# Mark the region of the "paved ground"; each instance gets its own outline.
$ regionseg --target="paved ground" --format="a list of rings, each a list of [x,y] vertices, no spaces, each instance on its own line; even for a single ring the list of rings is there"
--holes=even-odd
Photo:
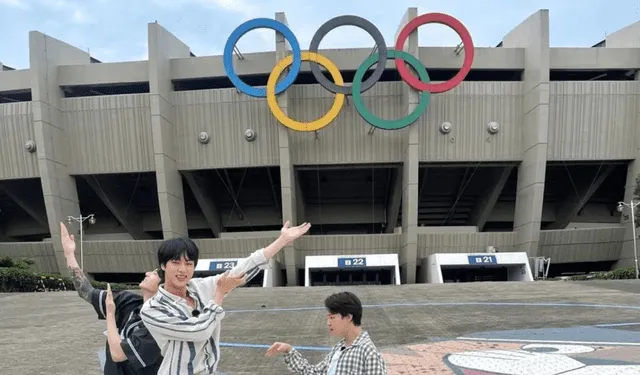
[[[229,312],[224,320],[221,371],[227,374],[287,374],[282,360],[264,357],[265,348],[276,340],[307,348],[303,352],[312,361],[319,361],[332,343],[326,332],[323,298],[335,291],[350,290],[358,294],[366,305],[363,324],[384,353],[390,374],[452,374],[479,375],[492,374],[535,375],[640,374],[640,322],[640,300],[640,283],[632,281],[553,282],[520,283],[426,284],[404,286],[337,288],[330,287],[261,289],[247,288],[236,291],[224,301]],[[100,375],[97,352],[104,347],[104,322],[97,320],[92,308],[72,292],[0,295],[0,374],[40,375],[44,373],[62,375]]]

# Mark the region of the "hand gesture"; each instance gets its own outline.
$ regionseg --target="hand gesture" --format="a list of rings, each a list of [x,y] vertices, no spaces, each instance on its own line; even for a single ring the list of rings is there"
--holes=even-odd
[[[284,239],[288,243],[292,242],[306,233],[310,228],[311,224],[306,222],[298,226],[294,227],[290,227],[290,223],[291,222],[287,221],[282,228],[280,237]]]
[[[107,283],[106,298],[106,309],[107,315],[115,315],[116,306],[115,305],[113,298],[112,292],[109,283]]]
[[[219,277],[216,282],[216,292],[219,292],[225,295],[237,287],[242,285],[246,282],[245,278],[243,274],[232,276],[229,271],[227,271]]]
[[[74,254],[76,247],[74,236],[69,234],[65,225],[61,221],[60,225],[61,241],[65,256],[70,256]]]
[[[292,350],[292,346],[289,344],[280,342],[276,342],[267,350],[265,355],[269,357],[272,357],[281,353],[288,353]]]

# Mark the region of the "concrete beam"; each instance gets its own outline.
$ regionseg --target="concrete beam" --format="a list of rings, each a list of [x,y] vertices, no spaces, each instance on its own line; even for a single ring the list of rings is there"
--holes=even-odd
[[[589,186],[583,187],[577,194],[572,189],[557,210],[556,219],[553,223],[549,224],[546,229],[550,230],[559,229],[565,229],[573,220],[592,196],[598,189],[615,168],[616,167],[611,165],[604,168],[601,172],[597,174],[595,178]]]
[[[640,21],[638,21],[617,31],[606,35],[606,39],[605,48],[637,48],[640,43]]]
[[[301,179],[299,171],[295,170],[295,183],[296,191],[295,195],[296,199],[296,209],[297,221],[301,223],[307,221],[307,210],[306,203],[303,190],[302,191],[302,186]]]
[[[182,178],[178,170],[177,155],[177,149],[174,143],[175,138],[174,111],[172,103],[171,59],[191,57],[189,47],[157,23],[148,23],[148,61],[150,96],[150,108],[159,205],[163,230],[164,239],[184,236],[188,236],[188,232],[185,207],[184,202]]]
[[[37,150],[38,167],[51,239],[59,272],[65,276],[69,275],[60,239],[60,222],[65,220],[69,216],[78,216],[80,212],[75,179],[69,174],[69,151],[70,147],[60,104],[62,93],[58,81],[58,66],[63,65],[81,65],[91,63],[89,54],[75,47],[36,31],[31,31],[29,35],[30,74],[31,78],[33,127]]]
[[[402,175],[403,176],[402,168],[394,168],[392,171],[392,175],[389,194],[390,196],[386,211],[386,224],[385,233],[393,233],[397,225],[399,215],[402,201],[403,189]]]
[[[220,238],[220,233],[224,231],[224,228],[222,227],[220,213],[211,193],[213,190],[207,181],[195,174],[198,172],[185,171],[181,172],[194,195],[198,204],[201,209],[209,227],[216,238]]]
[[[441,225],[449,226],[451,221],[455,218],[456,208],[458,207],[457,204],[462,196],[470,179],[473,178],[474,173],[472,172],[472,167],[466,167],[464,174],[461,175],[457,184],[456,195],[451,197],[453,198],[450,201],[451,207],[447,213]],[[473,168],[475,170],[477,166]]]
[[[606,40],[606,48],[640,48],[640,21],[612,33],[608,34]],[[628,165],[628,169],[625,187],[624,201],[629,202],[633,199],[639,199],[634,194],[637,176],[640,175],[640,126],[635,126],[634,159]],[[635,267],[633,240],[633,234],[632,225],[628,209],[625,214],[621,215],[621,223],[625,228],[624,241],[619,261],[613,267]],[[640,70],[637,70],[634,77],[636,82],[640,81]],[[638,107],[638,118],[640,118],[640,105]],[[640,103],[640,97],[636,97],[639,105]],[[640,60],[637,65],[640,66]],[[640,233],[640,231],[635,232]]]
[[[81,177],[99,197],[99,198],[110,211],[116,219],[127,231],[135,240],[146,240],[154,238],[143,230],[143,218],[139,211],[129,205],[129,199],[122,192],[115,189],[109,184],[105,183],[101,184],[98,179],[101,177],[93,175],[82,175]]]
[[[537,257],[538,250],[546,173],[549,118],[550,45],[549,38],[549,11],[544,9],[536,12],[507,34],[503,40],[503,48],[524,48],[525,65],[523,81],[523,119],[519,122],[521,126],[521,135],[520,146],[522,153],[522,160],[518,168],[518,174],[514,223],[514,230],[517,234],[516,243],[518,251],[526,251],[530,257]]]
[[[279,124],[278,131],[280,169],[282,204],[282,213],[283,221],[289,220],[293,226],[301,224],[297,217],[297,204],[295,171],[291,158],[290,143],[289,134],[290,130]],[[295,253],[295,243],[283,248],[284,254],[284,260],[288,286],[297,286],[300,282],[298,279],[298,267],[303,265],[297,265]],[[275,32],[275,63],[283,59],[289,54],[290,46],[282,34]],[[277,96],[277,100],[280,107],[285,114],[287,113],[289,98],[286,90]],[[286,15],[282,12],[275,12],[275,19],[283,24],[288,25]]]
[[[479,232],[482,231],[496,204],[514,167],[512,166],[508,166],[496,172],[492,179],[492,186],[488,192],[476,203],[470,215],[469,224],[477,227]]]
[[[402,200],[402,228],[403,244],[399,255],[402,283],[412,284],[416,282],[417,258],[417,237],[419,182],[419,128],[416,123],[409,127],[405,140],[404,147],[402,186],[403,195]],[[409,86],[404,84],[403,94],[403,103],[406,108],[406,113],[410,113],[418,106],[420,93]],[[419,56],[419,48],[418,33],[416,29],[409,36],[403,50],[415,56]],[[418,15],[416,7],[407,9],[399,25],[399,30]]]
[[[10,181],[5,181],[5,183],[0,186],[0,190],[3,190],[8,197],[12,200],[21,208],[33,219],[41,226],[48,229],[49,226],[45,207],[39,205],[39,200],[35,200],[30,197],[25,197],[25,191],[20,191],[14,187],[9,186]]]

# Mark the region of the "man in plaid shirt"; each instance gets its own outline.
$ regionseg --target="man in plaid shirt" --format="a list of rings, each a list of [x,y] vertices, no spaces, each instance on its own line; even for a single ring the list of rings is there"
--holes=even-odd
[[[284,353],[284,359],[290,371],[296,374],[303,375],[386,375],[387,373],[385,361],[365,330],[361,329],[362,306],[358,297],[348,291],[330,295],[325,301],[325,306],[327,310],[328,326],[330,335],[343,338],[332,349],[330,353],[318,364],[312,365],[297,351],[290,344],[279,342],[274,343],[267,351],[266,355],[270,357],[280,353]]]

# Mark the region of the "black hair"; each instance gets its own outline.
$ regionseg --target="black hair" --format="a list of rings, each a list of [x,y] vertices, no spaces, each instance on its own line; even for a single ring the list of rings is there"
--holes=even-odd
[[[158,262],[160,266],[166,265],[166,263],[172,260],[180,260],[183,255],[188,260],[193,261],[195,265],[197,265],[199,254],[199,250],[196,244],[191,239],[184,237],[179,237],[166,240],[161,244],[158,250]]]
[[[160,279],[159,284],[163,284],[165,280],[164,279],[165,276],[164,271],[161,267],[158,267],[155,271],[159,278]]]
[[[332,314],[339,314],[344,317],[352,314],[352,321],[355,326],[360,326],[362,317],[362,305],[360,299],[355,294],[348,292],[339,292],[331,295],[325,299],[325,308]]]

